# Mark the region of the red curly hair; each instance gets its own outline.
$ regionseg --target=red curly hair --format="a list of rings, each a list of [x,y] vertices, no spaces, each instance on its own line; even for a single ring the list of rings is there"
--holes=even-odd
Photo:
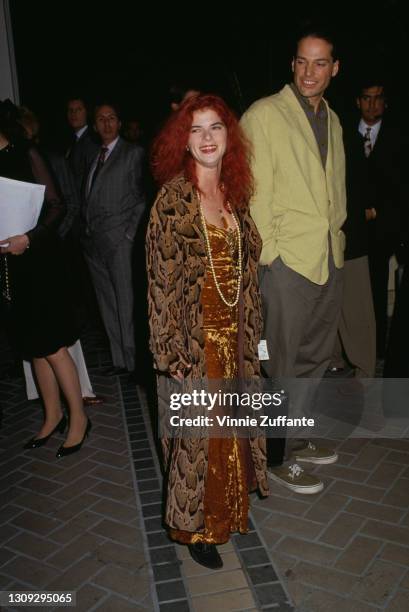
[[[220,97],[210,94],[201,94],[187,99],[176,112],[171,115],[154,141],[151,152],[151,164],[153,175],[160,186],[177,176],[183,175],[188,180],[199,190],[196,172],[196,163],[186,148],[190,134],[194,112],[207,109],[213,110],[217,113],[227,129],[227,145],[225,154],[222,159],[221,176],[226,200],[236,209],[242,209],[246,208],[253,192],[253,180],[249,160],[250,145],[243,133],[235,115]]]

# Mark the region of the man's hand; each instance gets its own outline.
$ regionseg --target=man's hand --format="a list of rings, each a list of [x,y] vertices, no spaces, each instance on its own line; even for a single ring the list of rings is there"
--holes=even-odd
[[[23,254],[25,250],[29,247],[30,242],[28,236],[25,234],[10,237],[4,240],[0,241],[0,252],[3,254],[9,253],[13,255],[19,255]],[[1,246],[6,245],[8,246]]]

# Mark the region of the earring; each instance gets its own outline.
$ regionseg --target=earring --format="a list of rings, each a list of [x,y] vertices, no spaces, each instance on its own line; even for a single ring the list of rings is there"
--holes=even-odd
[[[189,145],[186,145],[186,151],[189,152],[190,150]]]

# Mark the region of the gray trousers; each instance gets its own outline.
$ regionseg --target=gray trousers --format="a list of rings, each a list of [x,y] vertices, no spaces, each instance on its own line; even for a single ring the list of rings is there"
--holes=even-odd
[[[331,361],[341,307],[343,279],[343,271],[336,268],[330,252],[329,263],[329,278],[324,285],[316,284],[286,266],[279,256],[269,266],[260,266],[259,277],[264,313],[264,337],[267,341],[269,360],[262,361],[262,367],[267,377],[275,379],[300,377],[316,379],[315,389]],[[269,465],[278,464],[283,461],[284,445],[279,439],[267,438],[267,459]],[[305,403],[304,413],[308,412],[314,389],[314,382],[308,389],[310,397],[298,397],[295,401]],[[298,407],[295,412],[301,413]],[[289,448],[285,453],[289,456]]]
[[[113,250],[107,248],[107,245],[88,239],[84,244],[84,254],[89,268],[102,318],[110,343],[113,365],[117,367],[124,367],[131,371],[135,369],[134,308],[134,299],[132,277],[132,257],[133,243],[125,239]]]
[[[368,257],[364,256],[346,261],[344,265],[344,287],[341,313],[331,365],[335,367],[344,367],[343,349],[350,363],[356,368],[355,375],[359,377],[367,377],[371,378],[375,377],[376,359],[376,325],[369,270]]]

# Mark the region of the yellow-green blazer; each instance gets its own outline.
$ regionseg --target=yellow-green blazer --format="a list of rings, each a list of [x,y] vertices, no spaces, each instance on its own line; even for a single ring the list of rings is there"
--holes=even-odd
[[[345,172],[345,161],[341,127],[337,116],[328,106],[328,152],[325,171],[322,163],[316,139],[305,113],[291,88],[287,84],[279,93],[255,102],[242,117],[241,124],[253,146],[252,165],[256,188],[251,204],[251,213],[263,241],[260,264],[267,265],[279,256],[286,265],[315,283],[324,284],[328,277],[328,232],[330,235],[335,267],[342,268],[345,238],[341,228],[346,217]]]

